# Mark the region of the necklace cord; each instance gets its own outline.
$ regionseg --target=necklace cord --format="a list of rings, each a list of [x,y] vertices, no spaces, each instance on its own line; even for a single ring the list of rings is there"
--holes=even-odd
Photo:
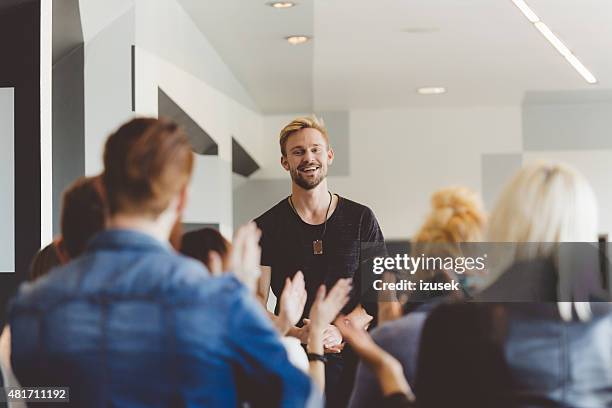
[[[320,240],[322,240],[323,239],[326,232],[326,229],[329,211],[330,210],[333,199],[332,193],[328,191],[330,198],[329,204],[326,211],[324,225]],[[292,196],[289,196],[289,199],[290,205],[292,209],[298,218],[303,221],[292,201]]]

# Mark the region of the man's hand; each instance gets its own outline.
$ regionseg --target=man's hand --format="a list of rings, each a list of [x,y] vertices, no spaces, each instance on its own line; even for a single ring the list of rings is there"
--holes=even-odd
[[[341,333],[336,326],[331,324],[326,327],[323,333],[323,342],[324,348],[326,353],[339,353],[344,349],[343,337]]]
[[[282,335],[286,335],[290,328],[296,324],[302,316],[307,297],[307,293],[305,289],[305,284],[303,275],[301,271],[298,271],[292,279],[287,278],[279,300],[280,304],[280,309],[278,318],[276,321],[276,325]]]
[[[322,284],[317,292],[316,297],[310,311],[310,320],[305,320],[306,325],[311,326],[309,336],[322,336],[324,348],[329,352],[339,353],[342,349],[342,337],[338,329],[331,324],[341,310],[348,301],[351,288],[351,279],[339,279],[326,297],[326,288]]]
[[[234,236],[233,245],[230,257],[234,273],[237,278],[247,286],[250,290],[254,292],[256,287],[257,281],[261,272],[259,268],[261,255],[261,249],[259,246],[259,240],[261,236],[261,232],[253,221],[237,229]]]
[[[342,342],[343,338],[339,330],[333,324],[330,324],[319,330],[326,353],[339,353],[343,350],[344,346]],[[304,324],[303,327],[295,330],[298,338],[305,344],[308,342],[308,338],[310,334],[311,324],[311,320],[307,318],[303,320]]]

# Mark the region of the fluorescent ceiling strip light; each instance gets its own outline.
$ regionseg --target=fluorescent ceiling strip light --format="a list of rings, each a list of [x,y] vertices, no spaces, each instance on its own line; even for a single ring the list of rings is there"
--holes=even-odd
[[[580,74],[588,83],[593,84],[597,83],[597,79],[595,77],[578,59],[575,55],[571,54],[567,56],[565,56],[566,60],[573,66],[575,70],[579,72]]]
[[[546,24],[544,24],[531,8],[526,4],[524,0],[511,0],[515,5],[525,16],[551,44],[572,66],[589,84],[593,84],[597,83],[597,79],[593,75],[578,59],[570,50],[550,29]]]
[[[523,0],[512,0],[513,2],[520,10],[530,22],[535,23],[541,20],[539,18],[533,11]]]
[[[572,54],[565,44],[551,31],[547,25],[542,22],[538,22],[534,24],[540,32],[557,50],[562,56],[566,57]]]

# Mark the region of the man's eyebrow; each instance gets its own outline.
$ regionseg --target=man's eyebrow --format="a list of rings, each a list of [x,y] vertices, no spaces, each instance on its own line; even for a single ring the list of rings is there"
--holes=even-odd
[[[298,145],[291,148],[290,151],[293,151],[297,149],[305,149],[305,147],[301,145]],[[312,144],[311,147],[320,147],[324,145],[317,143],[316,143],[314,144]]]

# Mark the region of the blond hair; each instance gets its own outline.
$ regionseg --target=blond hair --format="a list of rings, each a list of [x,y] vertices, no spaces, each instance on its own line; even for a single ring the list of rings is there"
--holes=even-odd
[[[536,243],[557,242],[593,242],[597,240],[598,210],[595,196],[591,187],[584,176],[571,167],[564,164],[551,162],[537,162],[525,166],[518,172],[502,192],[491,215],[488,232],[488,240],[495,242],[532,242]],[[550,256],[550,249],[541,248],[535,256]]]
[[[593,190],[584,176],[568,165],[552,162],[537,162],[525,166],[518,172],[502,192],[491,216],[488,233],[488,239],[493,242],[520,243],[528,242],[530,245],[504,245],[498,260],[498,264],[491,274],[491,283],[515,262],[526,261],[545,258],[552,259],[557,269],[558,278],[557,291],[558,299],[567,299],[572,290],[575,271],[570,266],[559,263],[559,242],[597,242],[598,214],[597,202]],[[588,302],[558,302],[559,315],[566,321],[572,320],[572,304],[580,320],[589,320],[591,311]]]
[[[322,120],[313,115],[313,116],[298,117],[294,119],[281,130],[279,138],[280,147],[282,155],[286,157],[286,147],[287,139],[293,134],[299,130],[309,128],[318,130],[322,134],[328,145],[329,145],[329,138],[327,130]]]
[[[452,257],[464,256],[461,244],[467,242],[477,242],[482,239],[486,218],[480,197],[468,188],[453,186],[436,191],[431,198],[431,211],[420,229],[412,240],[412,252],[414,256],[425,254],[429,256]],[[431,278],[440,271],[430,270],[420,270],[416,272],[416,278]]]
[[[482,237],[483,230],[486,220],[481,201],[478,195],[465,187],[449,187],[436,191],[431,198],[431,212],[413,240],[416,243],[422,242],[441,243],[455,243],[479,241]]]

